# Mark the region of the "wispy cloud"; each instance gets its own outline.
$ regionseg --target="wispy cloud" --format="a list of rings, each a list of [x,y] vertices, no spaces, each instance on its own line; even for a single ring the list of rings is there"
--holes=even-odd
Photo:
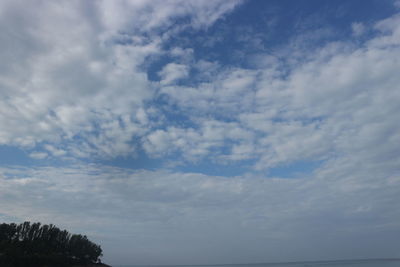
[[[293,259],[305,259],[313,256],[316,252],[341,243],[342,249],[337,249],[332,255],[341,255],[346,249],[351,249],[354,257],[369,257],[382,252],[375,246],[359,248],[358,233],[368,231],[371,235],[367,242],[378,242],[383,238],[390,242],[394,242],[390,236],[392,231],[397,229],[400,215],[397,211],[389,208],[397,205],[400,182],[398,176],[390,176],[388,172],[361,170],[345,161],[340,160],[325,166],[316,176],[304,180],[278,179],[262,179],[251,176],[228,178],[189,173],[176,173],[164,170],[152,171],[136,171],[92,165],[78,165],[66,168],[47,167],[35,168],[1,168],[0,207],[4,221],[9,216],[23,220],[37,220],[56,223],[71,228],[76,231],[88,231],[96,239],[106,240],[106,257],[118,261],[111,254],[116,249],[127,255],[135,254],[138,262],[151,260],[144,255],[139,255],[144,247],[159,251],[161,255],[167,251],[169,246],[165,247],[165,241],[174,244],[171,255],[162,257],[158,263],[172,261],[180,251],[188,252],[187,256],[179,257],[182,263],[191,259],[197,262],[223,262],[226,253],[238,254],[237,260],[245,261],[278,259],[282,256],[281,249],[298,251],[287,256]],[[251,249],[246,247],[250,241],[264,250],[263,256],[251,254]],[[131,242],[128,247],[111,248],[118,242]],[[200,249],[209,256],[206,260],[198,253]],[[307,236],[307,246],[301,246],[304,236]],[[224,242],[226,249],[219,249],[220,242]],[[215,249],[222,254],[211,253]],[[382,237],[374,237],[378,232]]]

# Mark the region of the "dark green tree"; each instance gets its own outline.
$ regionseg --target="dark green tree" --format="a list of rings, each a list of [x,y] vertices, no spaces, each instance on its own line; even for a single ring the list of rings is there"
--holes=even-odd
[[[68,266],[76,264],[91,264],[99,262],[102,255],[102,250],[100,246],[92,242],[85,236],[75,234],[71,235],[68,231],[60,229],[53,225],[42,225],[38,223],[25,222],[18,225],[14,223],[8,224],[4,223],[0,224],[0,266]]]

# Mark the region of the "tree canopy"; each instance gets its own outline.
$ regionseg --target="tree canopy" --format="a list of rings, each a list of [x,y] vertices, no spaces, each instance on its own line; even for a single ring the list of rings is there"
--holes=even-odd
[[[41,225],[41,223],[35,223],[25,222],[18,225],[14,223],[7,224],[5,223],[0,224],[0,266],[68,266],[77,264],[84,265],[100,262],[100,258],[102,255],[102,250],[100,246],[90,241],[85,235],[75,234],[71,234],[65,230],[61,230],[52,224],[48,225]]]

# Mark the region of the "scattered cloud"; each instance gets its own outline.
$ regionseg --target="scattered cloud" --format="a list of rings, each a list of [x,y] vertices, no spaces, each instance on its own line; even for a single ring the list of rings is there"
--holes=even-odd
[[[63,156],[67,154],[80,157],[114,157],[120,155],[132,155],[137,148],[131,139],[140,137],[150,129],[149,122],[139,118],[147,109],[144,103],[154,97],[154,90],[147,78],[146,70],[141,68],[145,60],[152,56],[165,53],[161,45],[163,37],[157,36],[159,31],[168,27],[171,33],[186,25],[172,26],[175,19],[187,17],[191,19],[186,26],[197,28],[207,27],[238,5],[239,1],[213,1],[209,3],[202,1],[170,1],[166,2],[126,1],[100,1],[91,3],[71,2],[66,1],[54,3],[45,2],[25,4],[19,1],[4,1],[1,20],[5,34],[1,40],[2,44],[1,55],[3,62],[0,72],[1,91],[0,144],[10,144],[29,148],[58,147],[65,152],[50,151],[53,156]],[[175,76],[181,71],[185,72],[182,65],[170,64],[163,72],[164,78],[171,82],[180,77]],[[173,51],[176,55],[184,53],[185,49],[177,48]]]
[[[160,90],[196,123],[196,128],[171,128],[151,133],[146,142],[146,147],[149,152],[152,140],[156,135],[164,141],[153,145],[160,151],[180,150],[184,158],[190,158],[195,154],[204,157],[209,157],[219,153],[220,157],[233,160],[253,158],[259,158],[255,165],[256,169],[262,169],[306,159],[311,160],[324,160],[341,155],[358,154],[362,157],[366,154],[389,153],[389,147],[396,147],[398,128],[396,124],[399,98],[397,87],[398,81],[395,72],[400,67],[396,59],[400,51],[397,46],[383,47],[388,42],[396,42],[398,20],[394,17],[377,23],[375,27],[382,32],[367,41],[364,47],[355,47],[350,43],[330,43],[316,51],[310,60],[291,69],[289,74],[285,75],[278,64],[255,70],[237,69],[228,69],[221,71],[210,82],[201,82],[196,86],[178,85],[164,87]],[[206,133],[211,122],[204,123],[203,118],[210,120],[210,116],[214,118],[214,125],[218,125],[220,133],[226,133],[215,139]],[[378,148],[378,144],[386,144],[389,140],[394,140],[385,152]],[[246,132],[246,137],[228,135],[235,132]],[[214,150],[215,147],[227,148]],[[355,149],[356,144],[362,150]]]
[[[353,33],[354,36],[358,37],[364,34],[366,29],[365,30],[365,26],[362,24],[364,23],[356,22],[351,25],[351,26]]]
[[[157,3],[118,1],[114,2],[102,1],[95,4],[63,3],[40,3],[48,16],[33,12],[26,13],[18,1],[4,5],[13,15],[2,15],[3,25],[12,25],[12,31],[23,36],[30,45],[26,47],[13,36],[4,41],[3,58],[13,64],[4,64],[1,74],[2,93],[0,142],[24,147],[32,150],[32,155],[46,151],[52,156],[61,157],[73,156],[83,158],[89,157],[112,158],[118,156],[134,156],[142,146],[152,157],[179,151],[183,160],[206,158],[238,161],[242,159],[260,158],[254,165],[257,170],[304,159],[312,160],[352,152],[355,143],[364,148],[387,139],[397,141],[395,124],[398,99],[395,70],[399,67],[395,59],[399,52],[397,47],[389,45],[398,43],[398,15],[376,23],[375,28],[380,32],[366,41],[364,47],[353,46],[350,42],[328,43],[317,49],[306,62],[289,65],[289,74],[285,57],[274,57],[273,64],[255,64],[257,69],[222,67],[219,63],[193,59],[193,48],[178,47],[168,50],[162,48],[163,38],[156,35],[144,35],[172,24],[174,19],[184,16],[192,17],[188,23],[192,28],[206,27],[236,6],[239,2],[185,2],[173,1],[164,9],[156,9]],[[178,60],[164,65],[158,73],[161,80],[158,85],[148,80],[143,64],[145,60],[160,54],[170,54]],[[171,107],[160,108],[159,103],[150,104],[153,98],[167,96],[168,103],[187,116],[190,124],[171,125],[171,121],[163,119],[163,112],[171,112]],[[362,34],[365,28],[362,23],[352,23],[354,35]],[[190,75],[190,68],[200,72],[198,80]],[[270,53],[260,54],[258,58],[271,58]],[[74,32],[68,31],[72,24],[76,28]],[[210,16],[216,19],[204,20],[205,16]],[[69,32],[60,37],[57,32]],[[386,130],[377,131],[376,126]],[[352,140],[362,135],[363,139]],[[297,47],[295,43],[288,44]]]
[[[320,15],[296,22],[291,38],[275,47],[258,26],[240,28],[243,32],[238,36],[225,29],[234,26],[228,16],[245,4],[240,1],[185,1],[181,0],[153,1],[100,1],[91,2],[67,1],[49,2],[1,1],[0,9],[0,59],[0,145],[22,148],[30,162],[39,162],[40,166],[0,166],[0,220],[26,220],[52,222],[76,232],[87,232],[95,239],[101,240],[111,260],[126,264],[134,258],[140,263],[202,263],[251,262],[312,259],[316,254],[321,258],[391,257],[396,256],[400,214],[396,208],[399,201],[400,131],[400,75],[400,15],[394,14],[374,23],[352,18],[344,29],[348,37],[335,39],[337,31],[328,25],[318,26]],[[231,177],[207,175],[204,169],[194,173],[182,167],[199,164],[247,169]],[[136,170],[106,166],[119,159],[137,161],[161,161],[162,169]],[[291,179],[267,176],[275,168],[284,167],[288,170],[300,162],[309,162],[314,168]],[[275,14],[271,29],[281,23]],[[57,166],[51,163],[55,158],[64,164]]]
[[[30,157],[34,159],[43,159],[48,157],[48,154],[44,152],[33,152],[29,154]]]
[[[187,77],[189,73],[189,70],[187,66],[180,64],[172,63],[168,63],[159,73],[160,78],[161,76],[161,82],[160,80],[161,85],[167,85],[180,80],[181,79]]]
[[[394,2],[394,6],[399,9],[400,9],[400,1],[399,0],[395,0]]]

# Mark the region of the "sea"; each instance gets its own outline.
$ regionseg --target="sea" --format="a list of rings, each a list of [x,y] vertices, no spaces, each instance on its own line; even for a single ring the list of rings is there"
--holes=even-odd
[[[371,260],[347,260],[325,261],[294,262],[267,263],[249,264],[231,264],[209,265],[145,265],[133,265],[113,266],[116,267],[400,267],[400,259],[375,259]]]

